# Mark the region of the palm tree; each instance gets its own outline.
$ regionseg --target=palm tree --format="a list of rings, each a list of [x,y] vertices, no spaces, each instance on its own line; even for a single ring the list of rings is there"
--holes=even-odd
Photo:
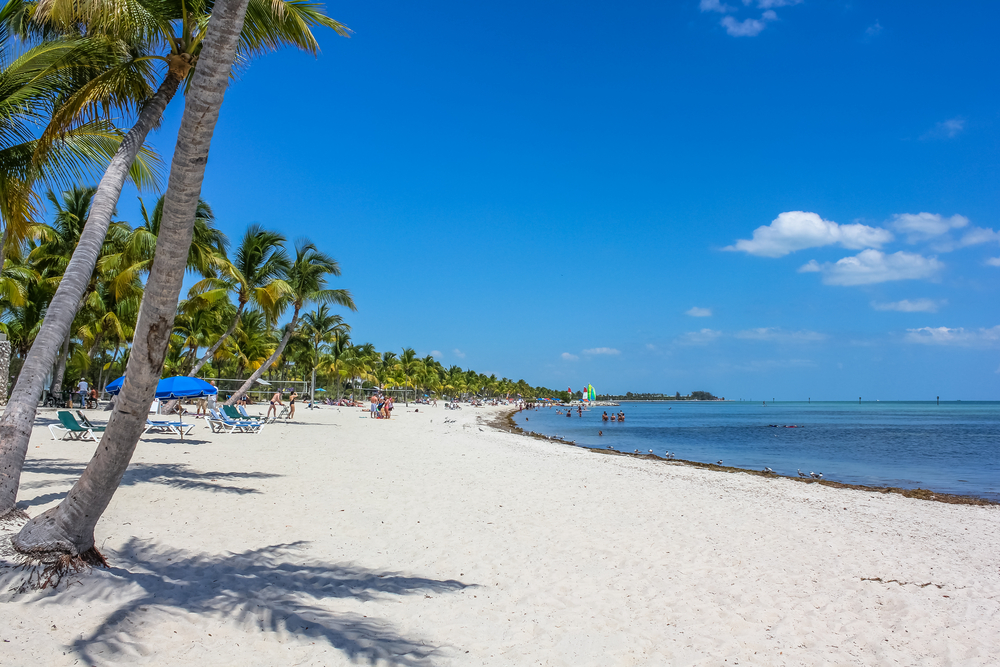
[[[52,307],[19,374],[0,425],[0,465],[15,473],[0,479],[0,517],[14,508],[20,474],[43,381],[72,322],[86,286],[85,279],[95,266],[122,188],[149,131],[158,124],[163,112],[182,82],[202,65],[213,18],[219,11],[233,11],[235,1],[238,13],[223,20],[236,20],[232,56],[222,65],[228,77],[236,60],[245,65],[251,58],[285,46],[294,46],[315,54],[319,48],[310,28],[325,26],[346,37],[348,28],[322,14],[316,5],[298,0],[229,0],[221,2],[159,3],[142,0],[52,0],[41,6],[31,22],[22,20],[17,25],[38,26],[41,33],[56,31],[100,37],[143,53],[139,61],[160,60],[166,64],[166,73],[156,93],[144,100],[134,125],[121,141],[98,186],[84,232],[67,269],[66,276],[52,300]],[[94,105],[94,90],[103,90],[99,82],[65,99],[54,115],[54,124],[63,127]],[[211,134],[202,133],[206,156]],[[203,165],[195,167],[191,173],[198,173],[199,189]],[[156,55],[160,48],[166,49],[166,55]],[[243,22],[249,10],[250,21]]]
[[[409,387],[412,386],[416,394],[416,379],[419,375],[423,364],[416,356],[416,352],[411,348],[403,348],[399,360],[400,369],[405,380],[405,386]],[[404,391],[404,401],[406,406],[408,406],[408,398]]]
[[[340,276],[339,264],[331,257],[319,251],[313,243],[306,241],[301,241],[296,243],[296,257],[286,274],[285,281],[288,286],[290,295],[281,298],[282,307],[293,306],[293,315],[291,321],[286,325],[284,334],[276,350],[265,364],[254,372],[227,402],[230,406],[250,388],[281,354],[296,329],[301,308],[307,303],[328,304],[338,304],[356,310],[352,297],[348,291],[341,289],[325,289],[327,275]]]
[[[237,306],[235,314],[226,331],[208,349],[201,359],[194,365],[189,374],[192,378],[216,353],[225,340],[234,332],[247,305],[258,308],[272,320],[277,316],[277,309],[282,298],[290,295],[287,285],[281,278],[290,268],[291,264],[283,246],[286,237],[276,232],[265,230],[261,225],[253,224],[247,230],[234,256],[222,276],[201,281],[192,288],[192,293],[211,301],[226,297],[232,291],[237,292]]]
[[[191,85],[175,148],[158,242],[159,246],[146,287],[124,383],[99,448],[64,500],[56,507],[28,521],[11,542],[16,550],[40,561],[106,563],[94,545],[94,527],[109,504],[129,464],[144,424],[163,366],[193,234],[194,221],[211,139],[235,58],[247,0],[217,0]]]
[[[310,403],[315,402],[316,372],[320,364],[320,345],[333,343],[336,339],[338,334],[350,331],[350,326],[345,323],[340,315],[329,312],[327,304],[322,304],[314,311],[306,314],[303,318],[303,332],[308,338],[311,348],[311,380]]]

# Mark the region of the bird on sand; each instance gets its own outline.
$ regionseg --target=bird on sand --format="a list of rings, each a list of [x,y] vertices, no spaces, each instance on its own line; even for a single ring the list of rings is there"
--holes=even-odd
[[[718,460],[720,461],[717,461],[716,465],[722,466],[723,464],[723,460]]]
[[[798,475],[798,476],[804,478],[808,476],[799,469],[797,469]]]
[[[810,472],[810,476],[815,479],[820,479],[824,476],[823,475],[822,473]]]
[[[772,473],[774,472],[773,469],[769,468],[770,467],[765,467],[762,472],[767,473]]]

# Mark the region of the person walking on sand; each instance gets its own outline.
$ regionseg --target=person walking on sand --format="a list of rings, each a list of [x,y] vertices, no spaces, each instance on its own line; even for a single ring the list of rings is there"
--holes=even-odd
[[[295,401],[297,396],[297,392],[293,389],[291,389],[289,407],[289,413],[288,418],[289,420],[294,418],[295,410]]]
[[[270,400],[270,403],[265,419],[269,419],[273,409],[273,411],[276,419],[278,414],[277,406],[282,406],[284,405],[281,399],[281,390],[276,390],[274,394]]]
[[[376,413],[377,399],[375,393],[372,393],[370,399],[370,418],[376,418]]]

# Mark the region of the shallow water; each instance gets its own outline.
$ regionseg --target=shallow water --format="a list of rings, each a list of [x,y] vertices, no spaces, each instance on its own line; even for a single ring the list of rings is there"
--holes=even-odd
[[[571,417],[556,413],[556,408],[544,408],[514,415],[519,427],[550,435],[557,435],[592,449],[611,446],[620,451],[663,454],[673,452],[676,458],[760,470],[768,466],[781,475],[797,475],[797,470],[822,472],[825,479],[854,484],[930,489],[938,492],[977,496],[1000,501],[1000,402],[929,402],[779,402],[775,403],[719,402],[622,403],[619,408],[594,407],[579,417],[574,409]],[[626,422],[601,422],[602,411],[625,411]]]

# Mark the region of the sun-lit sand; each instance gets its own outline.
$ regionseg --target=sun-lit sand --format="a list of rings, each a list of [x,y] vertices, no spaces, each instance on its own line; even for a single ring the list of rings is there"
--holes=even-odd
[[[0,608],[0,661],[3,665],[146,664],[255,665],[338,665],[372,661],[382,664],[484,665],[980,665],[995,664],[1000,642],[1000,507],[957,506],[602,454],[494,430],[485,424],[497,408],[406,408],[399,404],[393,421],[374,421],[355,408],[300,410],[301,423],[269,425],[260,436],[212,434],[201,424],[188,439],[150,435],[141,442],[123,485],[97,528],[98,544],[113,567],[75,578],[55,591],[7,593],[20,574],[6,569]],[[32,516],[58,502],[93,452],[93,443],[56,442],[39,426],[33,436],[19,498]]]

